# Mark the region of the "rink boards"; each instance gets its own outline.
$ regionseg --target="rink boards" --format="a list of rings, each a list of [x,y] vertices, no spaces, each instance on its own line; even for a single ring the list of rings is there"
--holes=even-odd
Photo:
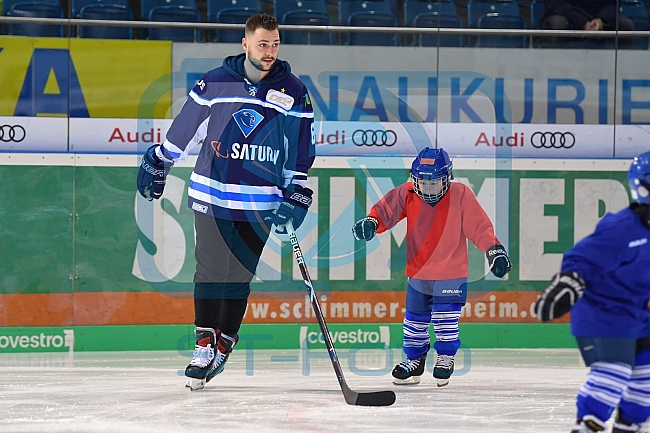
[[[194,160],[172,169],[163,200],[150,203],[138,197],[135,188],[138,158],[132,155],[36,154],[0,154],[0,175],[6,192],[3,198],[2,290],[0,301],[0,351],[132,350],[140,348],[144,337],[148,349],[175,349],[188,343],[193,319],[193,214],[186,204],[187,183]],[[495,225],[498,237],[509,251],[514,267],[505,281],[490,276],[483,253],[470,245],[470,279],[468,301],[461,318],[465,343],[470,347],[574,347],[566,324],[540,325],[531,311],[537,295],[560,266],[562,253],[591,231],[605,212],[621,210],[629,201],[626,179],[627,160],[566,160],[454,158],[455,180],[469,184]],[[316,191],[314,203],[298,235],[328,322],[336,332],[337,346],[400,347],[404,305],[405,228],[403,223],[365,245],[354,241],[349,229],[385,192],[407,180],[410,158],[374,158],[319,157],[310,173],[310,187]],[[252,292],[242,334],[256,336],[248,340],[251,348],[298,348],[305,344],[322,345],[287,239],[273,235],[265,250]]]

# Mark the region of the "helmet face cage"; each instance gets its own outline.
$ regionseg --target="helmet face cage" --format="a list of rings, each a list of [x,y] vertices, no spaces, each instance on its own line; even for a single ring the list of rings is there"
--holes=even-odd
[[[650,205],[650,152],[646,152],[634,158],[628,173],[628,181],[632,198],[636,202],[640,204]]]
[[[425,148],[413,162],[410,175],[414,190],[421,199],[430,204],[434,204],[441,200],[448,190],[453,177],[452,170],[452,163],[447,153],[442,149],[435,149]]]

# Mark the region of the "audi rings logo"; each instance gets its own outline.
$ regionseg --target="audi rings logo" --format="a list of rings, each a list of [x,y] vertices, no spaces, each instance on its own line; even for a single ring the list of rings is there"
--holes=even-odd
[[[541,132],[539,131],[532,134],[531,141],[532,146],[536,148],[564,148],[569,149],[575,145],[575,136],[570,132]]]
[[[0,125],[0,142],[14,142],[18,143],[24,140],[26,136],[26,132],[24,128],[20,125]]]
[[[395,132],[391,130],[355,130],[352,136],[353,143],[357,146],[393,146],[397,140],[397,136]]]

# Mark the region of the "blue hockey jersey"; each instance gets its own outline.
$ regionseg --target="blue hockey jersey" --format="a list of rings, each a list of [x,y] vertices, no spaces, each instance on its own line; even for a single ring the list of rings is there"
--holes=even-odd
[[[195,86],[170,127],[161,149],[164,158],[173,162],[184,161],[195,146],[202,146],[190,180],[188,191],[188,204],[191,209],[223,219],[242,221],[261,221],[277,208],[282,199],[282,189],[293,183],[306,187],[307,173],[315,158],[314,121],[313,109],[306,87],[291,71],[289,64],[278,59],[269,74],[257,84],[251,83],[244,75],[245,54],[225,58],[222,66],[207,73]]]
[[[572,335],[580,337],[609,337],[638,338],[650,335],[650,311],[648,305],[650,298],[650,230],[642,224],[641,220],[629,207],[615,214],[607,213],[598,224],[594,233],[578,242],[573,248],[564,255],[562,271],[569,272],[574,271],[583,278],[586,284],[584,295],[571,309]]]

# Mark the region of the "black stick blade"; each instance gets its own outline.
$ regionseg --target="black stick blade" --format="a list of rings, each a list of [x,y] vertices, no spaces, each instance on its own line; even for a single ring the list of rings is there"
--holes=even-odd
[[[393,404],[396,400],[396,394],[392,391],[379,391],[377,392],[357,393],[356,399],[354,403],[348,402],[349,404],[353,404],[359,406],[389,406]]]

